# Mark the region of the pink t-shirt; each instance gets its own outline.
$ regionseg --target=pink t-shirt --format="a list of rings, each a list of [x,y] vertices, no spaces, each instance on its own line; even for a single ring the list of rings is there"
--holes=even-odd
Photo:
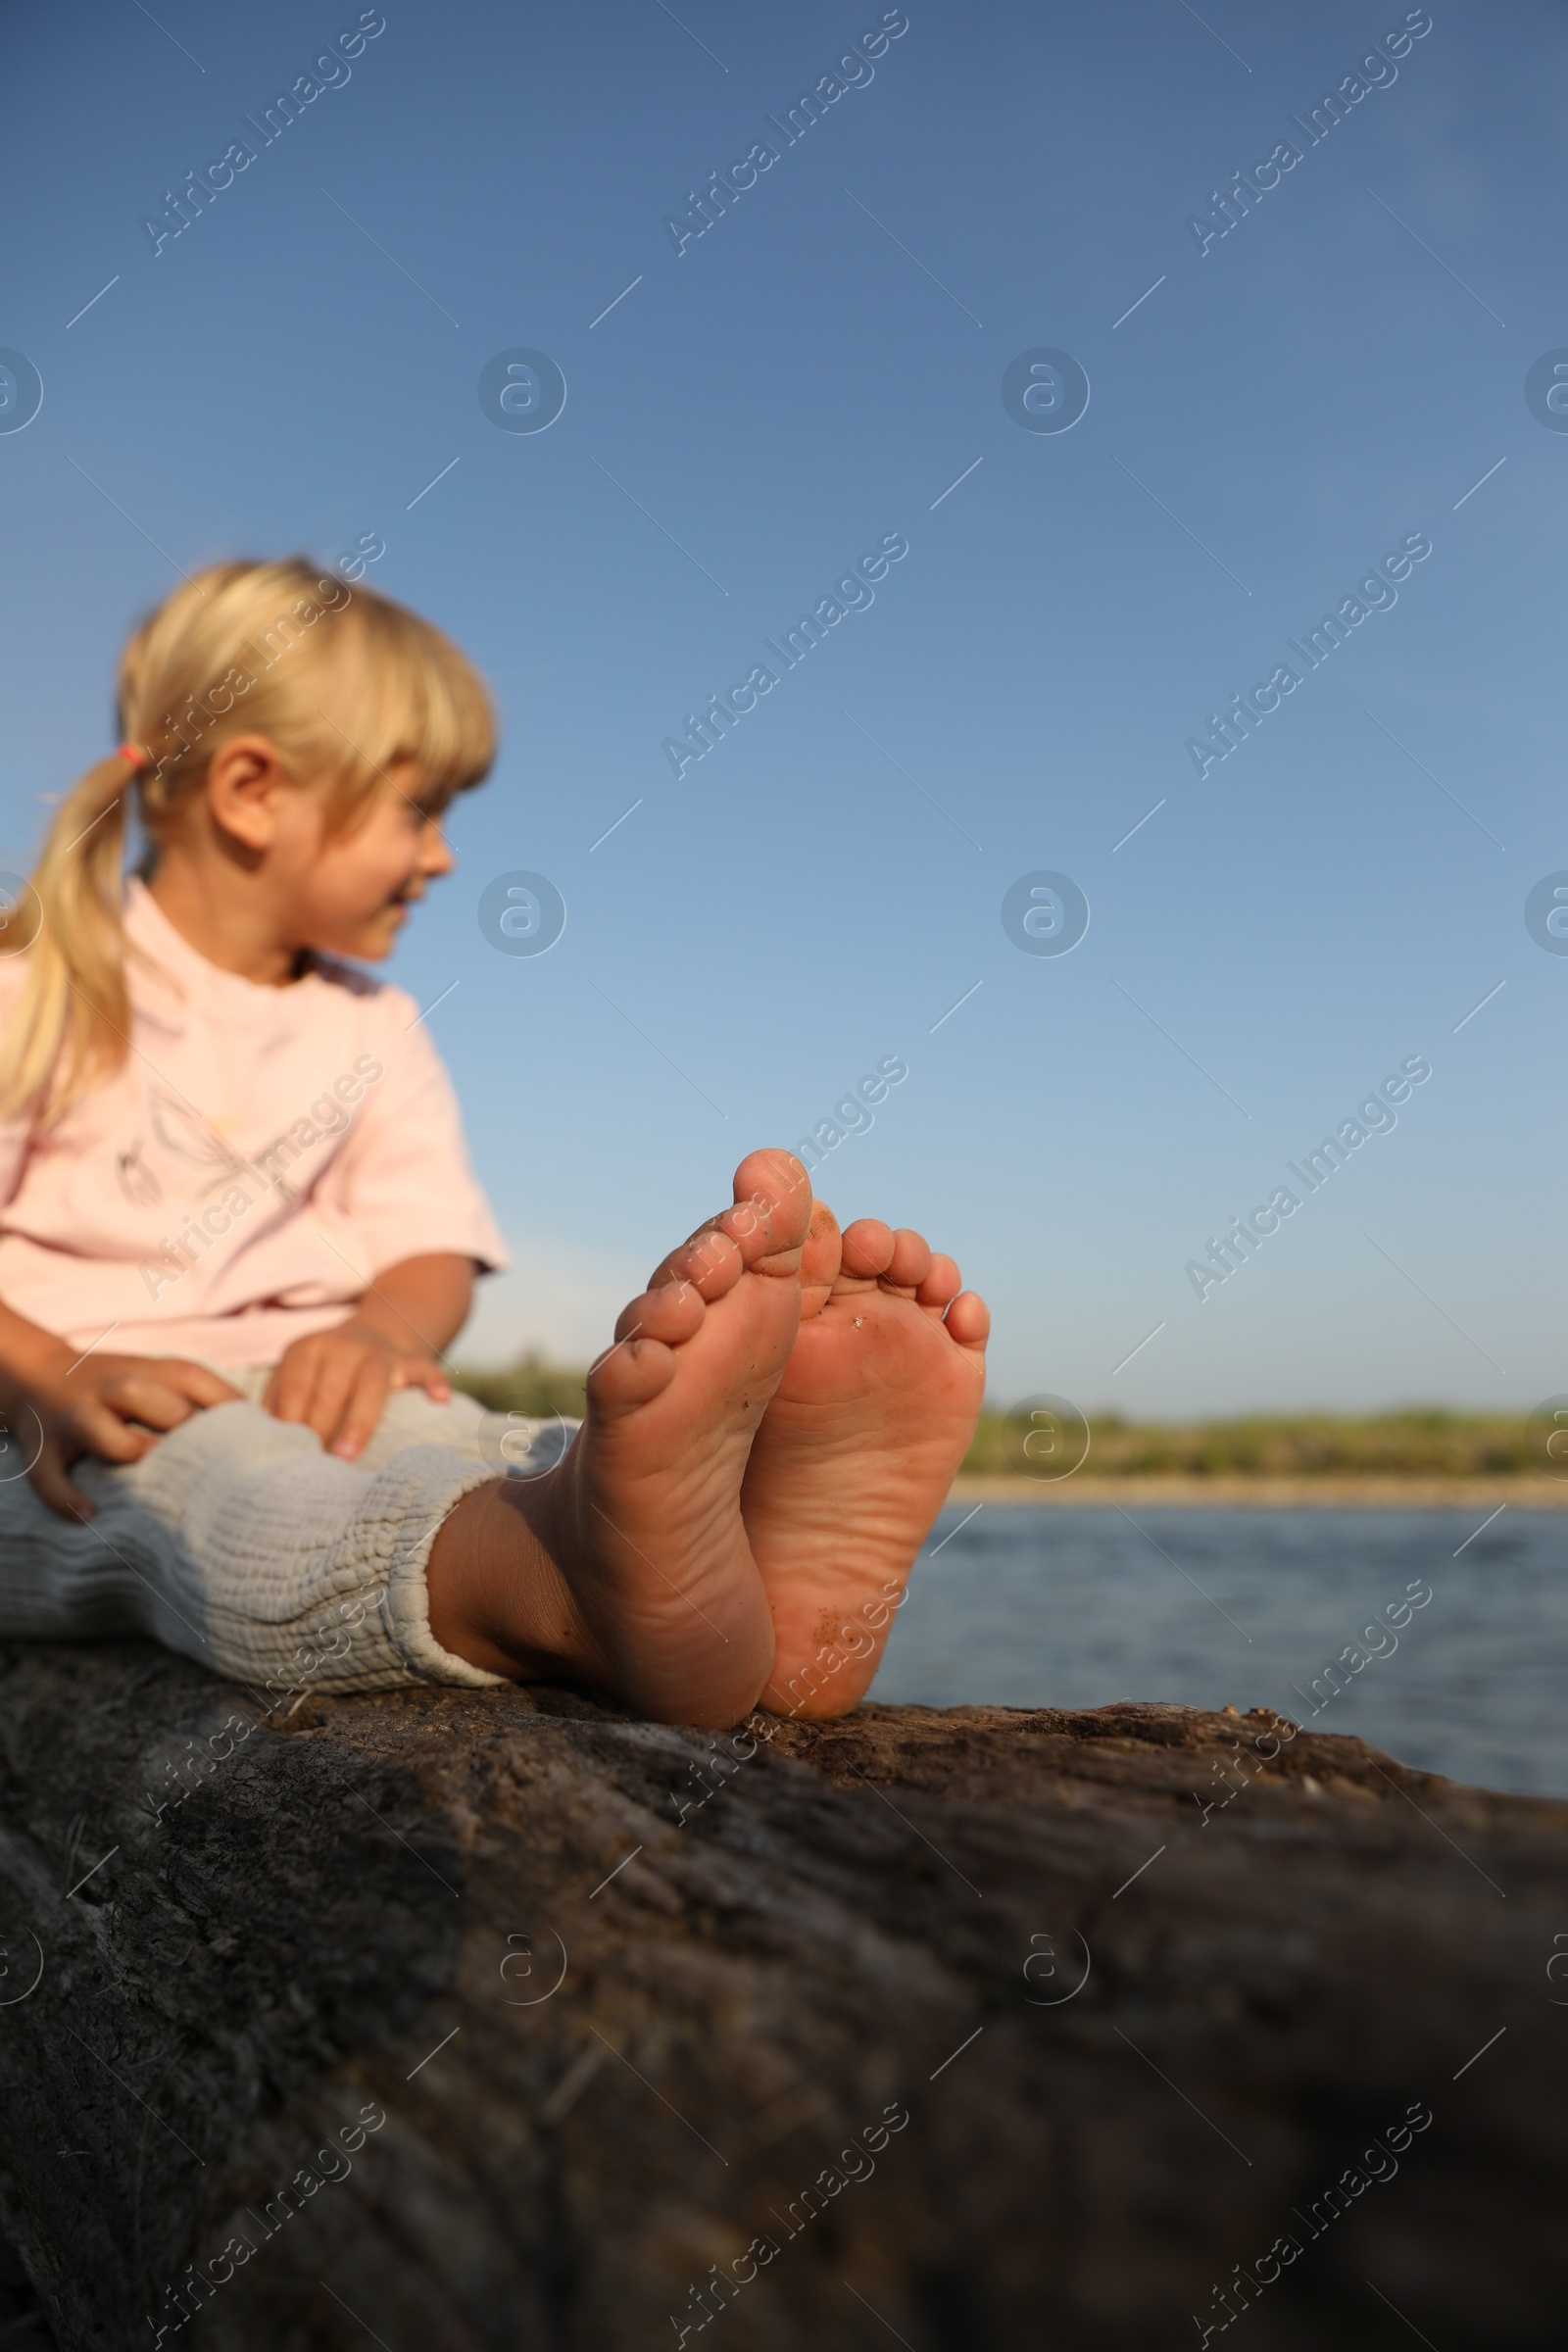
[[[126,905],[127,971],[132,1007],[132,1050],[118,1072],[78,1101],[55,1128],[34,1134],[25,1121],[0,1122],[0,1300],[83,1350],[102,1337],[107,1352],[189,1355],[231,1366],[272,1364],[295,1338],[340,1323],[377,1273],[410,1256],[448,1251],[499,1269],[507,1254],[467,1158],[454,1089],[408,994],[324,958],[292,986],[265,987],[212,965],[175,931],[139,879],[131,881]],[[0,962],[0,1023],[18,1003],[26,958]]]

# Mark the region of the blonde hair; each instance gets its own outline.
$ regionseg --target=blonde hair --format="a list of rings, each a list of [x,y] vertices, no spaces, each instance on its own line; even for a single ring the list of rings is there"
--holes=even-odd
[[[348,830],[395,761],[417,763],[419,806],[435,814],[455,793],[482,780],[495,755],[495,724],[487,691],[469,662],[435,626],[380,595],[297,559],[212,566],[172,593],[133,633],[119,662],[117,710],[126,746],[88,769],[57,809],[19,919],[30,939],[22,1001],[0,1048],[0,1115],[49,1120],[122,1064],[130,1049],[123,917],[125,812],[132,794],[154,854],[198,792],[214,752],[229,737],[254,731],[271,740],[293,777],[325,799],[328,833]]]

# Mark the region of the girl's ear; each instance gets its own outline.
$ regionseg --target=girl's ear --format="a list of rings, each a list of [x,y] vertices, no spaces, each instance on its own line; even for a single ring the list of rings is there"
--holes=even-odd
[[[214,752],[207,770],[206,798],[215,824],[237,844],[256,854],[270,850],[278,836],[284,795],[297,795],[298,786],[270,739],[259,734],[243,734],[226,739]]]

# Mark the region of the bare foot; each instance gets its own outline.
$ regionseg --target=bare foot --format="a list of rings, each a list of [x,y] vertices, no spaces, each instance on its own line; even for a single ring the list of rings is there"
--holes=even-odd
[[[752,1443],[789,1356],[800,1317],[802,1250],[811,1198],[803,1165],[783,1151],[753,1152],[735,1173],[736,1205],[713,1218],[668,1257],[617,1321],[615,1342],[590,1371],[585,1425],[563,1463],[537,1480],[500,1480],[467,1495],[440,1529],[429,1561],[430,1624],[438,1642],[470,1662],[520,1680],[574,1680],[622,1698],[657,1720],[727,1727],[754,1707],[773,1659],[771,1615],[739,1511],[740,1488]]]
[[[760,1704],[778,1713],[809,1719],[841,1714],[858,1701],[871,1682],[912,1564],[969,1444],[983,1397],[989,1312],[977,1295],[962,1291],[953,1259],[933,1254],[920,1235],[866,1219],[840,1233],[829,1209],[816,1203],[803,1261],[803,1316],[797,1343],[751,1452],[742,1494],[742,1511],[774,1619],[776,1656]]]

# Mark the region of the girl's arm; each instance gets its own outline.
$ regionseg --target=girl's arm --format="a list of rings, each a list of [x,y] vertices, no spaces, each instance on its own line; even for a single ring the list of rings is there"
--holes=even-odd
[[[62,1369],[73,1360],[64,1341],[0,1302],[0,1391],[9,1393],[15,1386],[41,1372]]]
[[[176,1426],[198,1409],[234,1398],[239,1392],[207,1367],[178,1358],[82,1352],[0,1302],[0,1432],[6,1475],[16,1475],[23,1465],[39,1497],[60,1515],[84,1522],[94,1516],[94,1506],[68,1478],[68,1465],[86,1452],[120,1464],[137,1461],[157,1441],[157,1434]]]
[[[470,1311],[477,1263],[465,1256],[441,1253],[408,1258],[378,1274],[361,1298],[349,1325],[337,1327],[375,1333],[407,1352],[427,1355],[441,1352],[460,1332]]]
[[[334,1454],[350,1460],[358,1455],[372,1434],[390,1391],[419,1385],[437,1401],[446,1402],[453,1392],[440,1355],[466,1322],[478,1261],[450,1252],[406,1258],[376,1276],[346,1322],[294,1342],[280,1360],[263,1401],[278,1419],[311,1426]]]

